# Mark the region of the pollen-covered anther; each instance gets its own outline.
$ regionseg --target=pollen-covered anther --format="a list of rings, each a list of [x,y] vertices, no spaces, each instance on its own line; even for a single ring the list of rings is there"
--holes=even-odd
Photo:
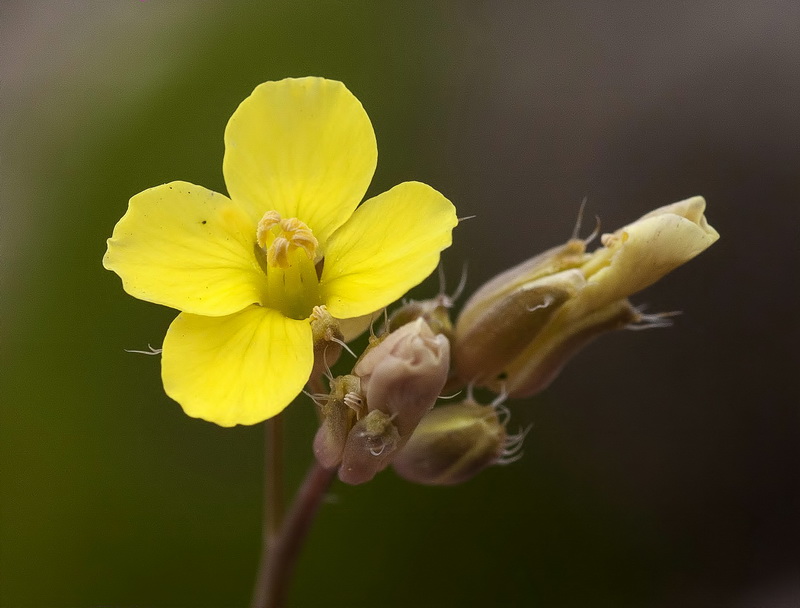
[[[309,260],[315,260],[318,246],[318,242],[311,229],[303,222],[296,218],[290,218],[282,219],[277,211],[272,210],[266,212],[258,224],[256,237],[258,245],[266,252],[268,265],[286,268],[291,265],[291,254],[298,249],[304,250]]]

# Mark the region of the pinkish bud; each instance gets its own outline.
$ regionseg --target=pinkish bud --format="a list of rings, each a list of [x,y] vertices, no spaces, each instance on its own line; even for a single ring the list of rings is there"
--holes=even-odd
[[[361,379],[361,389],[366,399],[368,411],[379,410],[390,415],[402,438],[411,433],[421,418],[434,404],[447,378],[449,366],[449,342],[445,336],[434,334],[423,319],[419,318],[414,321],[402,326],[367,351],[357,363],[352,372]]]
[[[371,480],[377,472],[385,468],[393,455],[400,441],[398,430],[392,423],[389,415],[379,410],[373,410],[353,426],[348,435],[343,452],[339,475],[340,480],[349,484],[360,484]]]

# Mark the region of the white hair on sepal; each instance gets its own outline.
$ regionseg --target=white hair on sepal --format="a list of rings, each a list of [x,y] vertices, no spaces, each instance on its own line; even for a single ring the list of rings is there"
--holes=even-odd
[[[524,440],[534,425],[530,424],[527,428],[521,429],[518,433],[506,436],[500,456],[495,464],[502,465],[508,465],[521,459],[524,454],[523,448]]]
[[[152,356],[153,355],[158,355],[163,352],[163,348],[159,348],[157,349],[153,347],[148,343],[148,350],[124,349],[125,352],[132,353],[148,355]]]
[[[325,405],[325,401],[329,396],[329,395],[318,393],[313,394],[305,390],[301,392],[311,399],[314,404],[318,407],[322,407]]]
[[[460,278],[455,290],[451,296],[446,293],[446,279],[443,264],[440,262],[437,268],[439,281],[439,290],[435,300],[438,304],[448,309],[452,308],[463,292],[466,285],[467,277],[468,263],[464,261]]]
[[[674,324],[672,318],[682,314],[682,311],[672,311],[657,313],[644,314],[647,305],[641,305],[633,309],[637,314],[637,318],[632,322],[626,325],[625,329],[636,331],[650,329],[671,327]]]

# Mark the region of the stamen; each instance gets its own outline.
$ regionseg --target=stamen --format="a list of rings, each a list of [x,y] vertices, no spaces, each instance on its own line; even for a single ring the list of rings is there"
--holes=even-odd
[[[267,236],[271,229],[281,221],[281,218],[277,211],[271,210],[272,211],[267,211],[259,222],[257,228],[257,242],[259,246],[266,250],[268,246],[267,242]]]
[[[256,234],[257,244],[267,253],[267,261],[270,266],[288,268],[291,264],[290,254],[297,249],[302,249],[310,260],[315,261],[318,246],[318,242],[310,228],[303,222],[296,218],[290,218],[282,219],[279,213],[273,209],[266,212],[258,224]]]

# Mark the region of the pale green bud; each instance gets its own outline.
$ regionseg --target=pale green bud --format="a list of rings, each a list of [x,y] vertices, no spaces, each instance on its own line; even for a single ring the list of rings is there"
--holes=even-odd
[[[705,200],[701,197],[694,197],[656,210],[615,232],[601,237],[603,246],[588,255],[585,241],[574,239],[563,246],[552,249],[497,276],[477,291],[467,303],[456,324],[454,352],[455,372],[461,381],[506,390],[513,398],[531,395],[547,387],[570,357],[595,337],[604,332],[641,323],[663,326],[663,318],[640,315],[627,301],[628,296],[650,285],[672,270],[696,256],[720,237],[704,218]]]
[[[401,477],[413,482],[429,485],[453,485],[469,480],[488,466],[512,461],[519,450],[525,433],[509,436],[495,406],[482,406],[470,399],[461,403],[437,407],[425,415],[408,441],[392,461],[392,466]]]

